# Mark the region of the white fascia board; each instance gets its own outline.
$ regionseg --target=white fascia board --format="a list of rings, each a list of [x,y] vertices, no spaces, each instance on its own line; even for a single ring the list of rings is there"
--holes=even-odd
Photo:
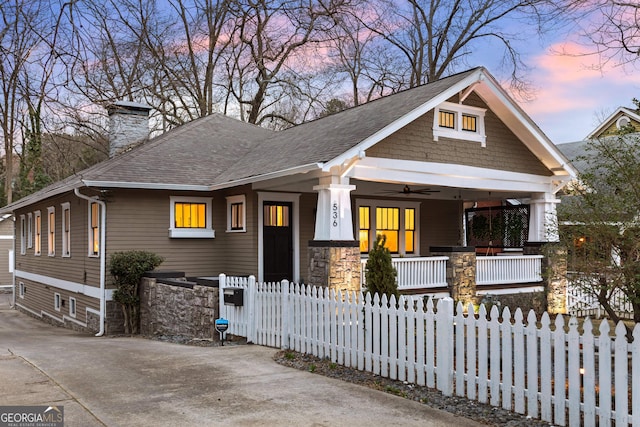
[[[52,190],[34,197],[28,196],[16,202],[6,206],[0,209],[0,214],[6,214],[16,212],[14,211],[23,207],[31,205],[45,199],[52,197],[71,191],[77,187],[83,186],[78,182],[73,184],[66,185],[53,189]]]
[[[358,144],[337,157],[329,161],[324,164],[323,171],[328,172],[333,166],[339,166],[348,161],[359,156],[361,152],[363,152],[377,143],[396,132],[408,124],[414,121],[458,93],[463,89],[480,81],[483,72],[480,68],[478,71],[473,73],[453,86],[450,87],[435,97],[430,99],[421,105],[367,138]]]
[[[205,185],[174,184],[162,183],[129,182],[112,181],[82,180],[86,187],[115,188],[140,189],[166,190],[181,191],[209,191],[209,186]]]
[[[575,178],[577,175],[577,170],[572,166],[568,160],[546,136],[524,111],[511,99],[500,85],[491,76],[485,75],[483,82],[491,91],[490,94],[494,96],[507,110],[534,140],[542,151],[527,144],[527,146],[554,174],[561,175],[567,175]],[[487,93],[482,93],[482,85],[475,89],[484,98],[491,110],[496,111],[497,106],[493,105],[490,99],[487,99]],[[558,164],[555,165],[547,164],[544,154],[550,155],[552,160]],[[512,129],[517,135],[517,129]],[[522,142],[527,143],[524,137]]]
[[[453,164],[377,158],[365,158],[357,163],[349,174],[351,178],[369,181],[402,183],[407,182],[423,185],[434,185],[458,188],[463,188],[494,191],[517,191],[539,193],[553,192],[553,182],[558,177],[537,175]]]
[[[34,273],[19,270],[15,270],[15,275],[16,279],[20,278],[48,285],[71,292],[73,292],[91,297],[96,299],[100,299],[100,287],[86,285],[79,283]],[[113,293],[113,289],[106,289],[105,292],[107,301],[112,300]]]
[[[303,165],[268,173],[225,182],[207,187],[210,191],[222,189],[240,185],[251,184],[272,179],[284,177],[292,175],[301,174],[322,169],[322,163],[311,163]]]

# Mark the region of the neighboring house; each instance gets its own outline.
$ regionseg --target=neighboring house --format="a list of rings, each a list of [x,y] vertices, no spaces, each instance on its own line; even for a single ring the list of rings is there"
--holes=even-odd
[[[640,115],[637,110],[633,110],[623,107],[619,107],[587,136],[585,140],[591,140],[596,138],[615,135],[624,128],[633,127],[636,132],[640,132]]]
[[[14,250],[14,223],[13,216],[9,214],[0,215],[0,286],[11,286],[13,282]]]
[[[477,68],[282,131],[272,131],[217,114],[196,120],[128,150],[119,136],[145,135],[148,110],[139,104],[119,103],[110,110],[115,151],[126,151],[16,202],[1,211],[15,214],[17,231],[15,277],[18,309],[98,332],[114,327],[111,304],[112,292],[107,270],[109,255],[118,250],[143,249],[155,252],[166,258],[161,269],[183,271],[189,276],[239,275],[254,274],[259,281],[287,280],[335,287],[360,285],[360,257],[366,255],[377,234],[384,233],[393,255],[404,258],[431,255],[431,248],[465,246],[464,207],[479,201],[523,200],[530,205],[529,241],[541,242],[554,232],[547,227],[555,215],[556,194],[575,174],[561,153],[484,68]],[[348,266],[339,278],[333,273],[341,264]]]

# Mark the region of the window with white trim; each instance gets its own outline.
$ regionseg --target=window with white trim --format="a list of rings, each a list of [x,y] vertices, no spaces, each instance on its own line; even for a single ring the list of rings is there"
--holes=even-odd
[[[27,248],[31,249],[33,246],[33,217],[32,213],[28,213],[27,216]]]
[[[62,213],[61,223],[62,227],[62,257],[70,257],[70,241],[71,237],[70,230],[70,202],[61,203]]]
[[[61,307],[61,295],[58,293],[54,293],[54,308],[56,311],[60,311]]]
[[[47,220],[48,231],[48,256],[55,256],[55,207],[48,207],[47,209],[48,217],[47,215],[48,221]]]
[[[360,250],[363,255],[368,253],[376,239],[377,235],[387,236],[385,245],[393,255],[406,256],[419,255],[419,212],[420,202],[412,202],[385,200],[356,200],[356,207],[358,212],[357,219],[357,226],[360,243]]]
[[[42,229],[41,224],[41,211],[35,211],[34,214],[34,255],[41,255],[41,233]]]
[[[26,220],[25,215],[20,215],[20,252],[21,256],[26,254]]]
[[[227,202],[227,232],[246,232],[246,195],[237,195],[235,196],[230,196],[226,198]]]
[[[19,282],[18,290],[18,294],[20,298],[24,298],[25,296],[26,290],[25,285],[23,282]]]
[[[69,315],[74,318],[76,317],[76,300],[74,297],[70,297],[69,300]]]
[[[436,142],[441,137],[468,140],[476,142],[480,142],[482,147],[486,147],[486,139],[484,121],[486,109],[482,108],[448,102],[444,102],[434,109],[433,137]]]
[[[88,225],[88,256],[95,257],[100,255],[100,239],[101,215],[99,202],[89,202]]]
[[[212,226],[212,203],[210,198],[198,197],[188,197],[170,196],[170,220],[169,237],[174,238],[215,238],[215,233]]]

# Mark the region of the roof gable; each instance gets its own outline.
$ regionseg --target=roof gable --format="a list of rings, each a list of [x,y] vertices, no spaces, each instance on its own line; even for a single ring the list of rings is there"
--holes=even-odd
[[[640,131],[640,114],[633,110],[623,107],[619,107],[586,137],[586,139],[591,139],[603,136],[609,136],[615,134],[622,127],[629,125],[634,126],[639,133]]]

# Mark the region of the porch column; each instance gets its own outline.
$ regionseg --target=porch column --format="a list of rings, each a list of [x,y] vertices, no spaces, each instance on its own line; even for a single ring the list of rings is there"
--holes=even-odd
[[[308,247],[309,261],[308,282],[313,285],[327,287],[337,290],[360,291],[361,270],[359,242],[354,239],[353,225],[350,192],[355,189],[355,185],[349,185],[348,177],[342,178],[336,175],[319,179],[321,184],[312,188],[318,193],[314,240],[310,241]]]
[[[559,241],[557,213],[556,206],[560,201],[551,193],[541,193],[532,197],[530,201],[530,211],[529,232],[528,241],[533,242],[555,242]]]
[[[314,240],[349,241],[354,241],[350,192],[355,189],[355,185],[348,185],[348,178],[342,178],[333,176],[328,178],[321,178],[321,184],[312,188],[318,192],[318,198]]]

